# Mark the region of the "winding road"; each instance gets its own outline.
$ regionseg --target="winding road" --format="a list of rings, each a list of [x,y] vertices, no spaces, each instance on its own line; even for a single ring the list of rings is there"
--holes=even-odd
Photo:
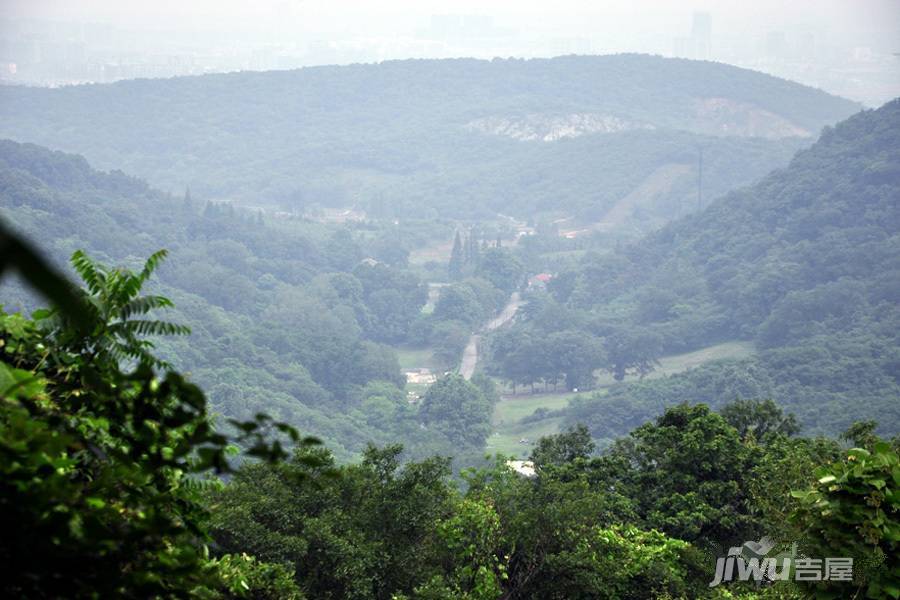
[[[519,292],[514,292],[510,297],[507,303],[499,314],[484,325],[480,331],[472,334],[463,352],[459,371],[466,381],[470,379],[474,373],[478,358],[478,346],[482,333],[491,331],[500,327],[512,319],[523,303]]]

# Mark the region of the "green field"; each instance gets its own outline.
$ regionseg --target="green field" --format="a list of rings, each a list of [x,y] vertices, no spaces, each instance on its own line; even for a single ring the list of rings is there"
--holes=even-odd
[[[558,433],[562,417],[552,417],[529,423],[520,423],[521,419],[531,414],[538,408],[545,408],[549,410],[563,408],[568,405],[569,400],[577,395],[573,393],[561,393],[557,394],[536,394],[504,395],[495,407],[493,417],[494,433],[487,439],[486,450],[490,453],[500,453],[524,458],[531,452],[532,444],[541,437]],[[524,438],[530,443],[520,443]]]
[[[570,392],[550,393],[546,392],[528,393],[528,387],[519,387],[519,394],[515,395],[499,380],[498,387],[503,393],[501,400],[495,406],[492,420],[494,431],[487,441],[486,449],[490,454],[498,453],[523,458],[529,455],[534,443],[541,437],[559,432],[563,417],[551,417],[528,423],[520,423],[522,419],[532,414],[536,409],[558,410],[566,407],[571,399],[579,394]],[[754,353],[753,345],[748,342],[727,342],[687,353],[663,357],[655,371],[645,377],[651,379],[679,373],[713,360],[748,357]],[[439,373],[439,368],[430,348],[415,348],[400,346],[395,348],[401,368],[407,370],[426,368]],[[597,386],[600,391],[615,383],[610,373],[603,371],[597,373]],[[421,395],[427,391],[428,385],[409,383],[406,389]],[[625,381],[636,381],[638,376],[629,375]],[[524,438],[528,443],[521,443]]]

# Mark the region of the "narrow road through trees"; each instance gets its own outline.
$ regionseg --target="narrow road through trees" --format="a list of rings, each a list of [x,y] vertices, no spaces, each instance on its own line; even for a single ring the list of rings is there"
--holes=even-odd
[[[510,297],[507,303],[499,314],[484,325],[480,331],[472,334],[463,352],[459,373],[468,381],[474,373],[478,358],[478,346],[481,337],[481,333],[491,331],[500,327],[512,319],[520,307],[523,303],[519,292],[514,292]]]

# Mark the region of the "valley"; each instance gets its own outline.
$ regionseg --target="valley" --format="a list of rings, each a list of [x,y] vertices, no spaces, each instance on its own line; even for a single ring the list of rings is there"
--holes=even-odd
[[[399,600],[606,599],[800,600],[825,589],[799,581],[709,583],[727,548],[781,544],[779,551],[859,561],[865,580],[828,580],[825,598],[896,595],[900,423],[900,98],[872,111],[812,88],[720,63],[626,54],[523,60],[412,60],[41,89],[1,87],[0,146],[0,275],[0,360],[0,557],[13,573],[0,583],[2,597]]]

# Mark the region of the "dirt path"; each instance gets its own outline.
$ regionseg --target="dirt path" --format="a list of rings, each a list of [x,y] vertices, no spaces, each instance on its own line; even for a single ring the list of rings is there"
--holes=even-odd
[[[481,336],[481,332],[486,332],[494,330],[500,327],[512,319],[520,307],[523,303],[519,292],[514,292],[510,297],[508,302],[499,314],[485,324],[480,332],[472,334],[463,352],[459,372],[466,380],[470,379],[474,373],[478,358],[478,346]]]
[[[467,381],[471,378],[474,372],[475,367],[477,363],[477,347],[480,340],[480,334],[473,334],[470,338],[463,352],[460,367],[460,373]]]

